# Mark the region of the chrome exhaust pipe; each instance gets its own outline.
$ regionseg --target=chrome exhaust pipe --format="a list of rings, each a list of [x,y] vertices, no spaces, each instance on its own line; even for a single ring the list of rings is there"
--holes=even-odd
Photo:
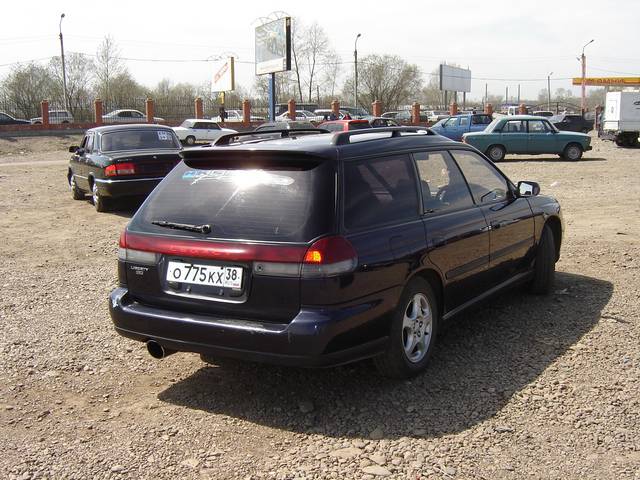
[[[174,350],[165,349],[161,344],[154,340],[148,340],[146,344],[148,352],[153,358],[158,359],[162,359],[174,353]]]

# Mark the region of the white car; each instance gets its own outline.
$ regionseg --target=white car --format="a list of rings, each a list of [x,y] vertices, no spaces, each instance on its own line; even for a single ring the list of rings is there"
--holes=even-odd
[[[103,123],[145,123],[147,120],[145,114],[137,110],[131,109],[118,109],[102,116]],[[166,120],[160,117],[154,117],[154,123],[163,122]]]
[[[74,123],[74,119],[72,114],[66,110],[49,110],[49,124],[61,124]],[[30,121],[33,124],[42,124],[42,117],[31,118]]]
[[[306,110],[296,110],[296,116],[295,120],[300,121],[319,122],[324,120],[324,116],[320,115],[317,115],[313,112]],[[274,119],[277,121],[284,121],[291,120],[289,117],[288,111],[286,111]]]
[[[244,122],[244,116],[242,110],[233,109],[225,110],[225,122],[229,123],[240,122]],[[266,118],[259,116],[251,114],[250,117],[250,121],[254,122],[257,121],[264,121]],[[220,122],[221,120],[219,115],[211,118],[213,121]]]
[[[224,135],[232,133],[238,133],[236,130],[220,127],[217,122],[211,120],[201,119],[187,119],[179,127],[173,127],[173,129],[180,141],[188,145],[193,145],[198,142],[208,142],[213,141]]]

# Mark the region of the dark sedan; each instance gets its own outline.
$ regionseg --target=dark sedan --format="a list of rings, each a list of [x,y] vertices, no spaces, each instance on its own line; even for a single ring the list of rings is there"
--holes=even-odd
[[[73,154],[69,164],[67,177],[73,198],[77,200],[84,199],[86,193],[90,193],[95,207],[99,213],[108,210],[110,200],[117,197],[131,197],[147,195],[181,159],[180,155],[181,145],[175,133],[171,128],[158,125],[119,125],[99,127],[87,130],[80,146],[70,146],[69,151]]]
[[[12,125],[25,124],[29,124],[32,123],[28,120],[22,119],[18,119],[4,112],[0,112],[0,125]]]
[[[561,114],[549,118],[549,120],[558,130],[565,131],[569,131],[587,133],[594,128],[594,120],[589,120],[579,114]]]

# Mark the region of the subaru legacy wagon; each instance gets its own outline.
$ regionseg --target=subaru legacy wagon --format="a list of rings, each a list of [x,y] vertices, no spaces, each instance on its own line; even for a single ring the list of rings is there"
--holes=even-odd
[[[531,181],[512,183],[493,163],[473,148],[419,128],[397,127],[335,133],[282,131],[261,139],[254,133],[224,136],[212,146],[184,150],[181,161],[149,196],[121,235],[118,266],[119,286],[109,295],[110,312],[118,334],[146,343],[150,354],[158,359],[177,351],[199,353],[206,362],[226,357],[299,366],[332,366],[372,357],[382,374],[403,379],[423,371],[433,350],[440,325],[458,313],[506,287],[522,284],[537,294],[551,290],[563,233],[561,209],[556,199],[539,194],[539,185]]]

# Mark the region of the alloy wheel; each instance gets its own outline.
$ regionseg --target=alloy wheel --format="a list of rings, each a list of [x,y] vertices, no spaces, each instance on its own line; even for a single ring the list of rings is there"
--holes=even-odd
[[[417,363],[421,361],[428,351],[432,336],[433,322],[432,312],[429,303],[428,298],[422,293],[415,294],[406,307],[403,320],[402,335],[402,340],[405,354],[408,360],[413,363]]]

